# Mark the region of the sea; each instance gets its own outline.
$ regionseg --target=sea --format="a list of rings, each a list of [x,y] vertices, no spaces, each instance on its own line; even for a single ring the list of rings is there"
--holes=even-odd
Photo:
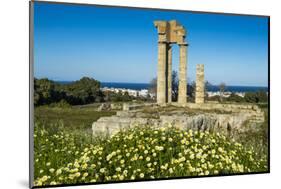
[[[109,82],[101,82],[101,87],[116,88],[120,88],[136,90],[149,89],[150,85],[149,83],[127,83]],[[268,92],[268,87],[260,86],[230,86],[226,85],[225,90],[225,91],[234,92],[254,92],[261,91]],[[207,90],[211,92],[215,92],[220,90],[218,85],[212,85],[207,87]],[[73,81],[56,81],[57,83],[64,84],[68,84],[72,82]]]

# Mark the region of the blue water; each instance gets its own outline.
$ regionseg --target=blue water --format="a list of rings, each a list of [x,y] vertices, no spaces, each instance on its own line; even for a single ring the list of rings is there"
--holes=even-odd
[[[147,89],[151,86],[149,84],[145,83],[120,83],[106,82],[102,82],[101,85],[103,87],[107,87],[112,88],[110,87],[117,88],[133,89],[136,90]]]
[[[149,88],[149,84],[145,83],[115,83],[103,82],[101,83],[102,87],[108,87],[119,88],[132,89],[139,90],[143,89],[147,89]],[[249,86],[226,86],[225,91],[236,92],[249,92],[266,91],[267,93],[268,89],[267,87]],[[219,86],[212,85],[207,88],[208,90],[213,92],[215,91],[219,91]]]
[[[225,91],[234,92],[252,92],[263,91],[268,92],[268,88],[267,87],[251,86],[226,86],[225,89]],[[212,85],[214,86],[210,86],[206,89],[208,89],[208,91],[213,91],[211,92],[218,91],[219,91],[219,86]]]
[[[106,82],[101,82],[101,87],[118,88],[132,89],[135,90],[147,89],[151,86],[147,83],[124,83]],[[263,91],[268,92],[268,87],[250,86],[226,86],[225,89],[225,91],[236,92],[252,92]],[[207,87],[207,90],[212,92],[219,91],[219,86],[214,85]],[[68,84],[72,82],[73,81],[55,81],[61,84]]]

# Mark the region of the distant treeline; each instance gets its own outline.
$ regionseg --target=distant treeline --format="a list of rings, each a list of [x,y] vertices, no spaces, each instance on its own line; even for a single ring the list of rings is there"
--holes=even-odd
[[[130,96],[128,92],[122,93],[121,91],[117,92],[118,93],[109,91],[104,92],[100,90],[101,84],[100,82],[92,78],[84,77],[79,80],[69,83],[64,84],[53,81],[46,78],[40,79],[34,79],[34,106],[47,105],[63,106],[76,105],[80,105],[92,103],[97,102],[122,102],[135,100],[148,101],[154,100],[148,96],[144,97],[136,96],[138,97]],[[224,97],[221,95],[210,97],[205,93],[205,100],[225,101],[233,102],[260,103],[266,103],[268,100],[268,95],[263,91],[258,92],[246,92],[244,97],[239,96],[233,93],[228,97]],[[187,86],[188,88],[188,98],[190,98],[190,101],[194,101],[195,95],[195,83]],[[172,88],[173,94],[173,100],[176,101],[177,93],[177,83],[173,82]],[[156,79],[149,85],[151,86],[149,91],[152,93],[156,93]],[[206,82],[205,86],[208,86],[208,82]],[[221,90],[221,94],[224,92]]]
[[[43,105],[47,105],[58,104],[63,106],[68,105],[80,105],[92,103],[97,102],[102,102],[111,101],[115,102],[120,101],[128,101],[136,99],[127,93],[102,92],[99,87],[101,86],[100,82],[92,78],[84,77],[79,80],[68,84],[61,84],[46,78],[40,79],[34,79],[34,105],[36,106]]]

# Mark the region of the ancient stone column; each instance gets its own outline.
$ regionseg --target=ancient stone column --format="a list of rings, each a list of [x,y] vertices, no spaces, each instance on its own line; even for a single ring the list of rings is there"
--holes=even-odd
[[[162,104],[166,103],[166,74],[167,56],[167,43],[165,42],[158,42],[158,66],[157,83],[157,102],[158,104]]]
[[[188,101],[186,100],[187,96],[187,44],[183,43],[184,44],[179,44],[180,48],[180,52],[179,67],[179,78],[178,95],[178,103],[180,104],[184,104]]]
[[[172,102],[172,47],[170,44],[168,47],[168,57],[167,72],[167,89],[168,87],[167,91],[168,95],[167,96],[167,102],[170,103]]]
[[[204,75],[204,65],[202,64],[197,64],[196,69],[196,82],[195,99],[195,103],[200,104],[200,103],[204,103],[204,90],[205,86]]]

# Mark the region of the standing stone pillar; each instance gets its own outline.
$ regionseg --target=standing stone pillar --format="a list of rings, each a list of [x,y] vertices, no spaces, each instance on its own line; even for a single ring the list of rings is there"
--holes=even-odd
[[[204,65],[202,64],[197,64],[196,69],[196,84],[195,99],[195,103],[200,104],[200,103],[204,103],[204,92],[205,88],[204,73]]]
[[[170,103],[172,102],[172,47],[170,44],[168,47],[168,63],[167,68],[168,66],[167,71],[167,85],[168,91],[167,89],[168,96],[167,94],[168,98],[167,100],[169,104]]]
[[[157,83],[157,102],[158,104],[162,104],[166,103],[166,74],[167,56],[167,44],[168,43],[160,41],[162,42],[158,42],[158,66]]]
[[[180,52],[179,67],[179,77],[178,94],[178,103],[180,104],[184,104],[188,101],[186,100],[187,96],[187,44],[185,43],[181,44],[179,44],[180,48]]]

